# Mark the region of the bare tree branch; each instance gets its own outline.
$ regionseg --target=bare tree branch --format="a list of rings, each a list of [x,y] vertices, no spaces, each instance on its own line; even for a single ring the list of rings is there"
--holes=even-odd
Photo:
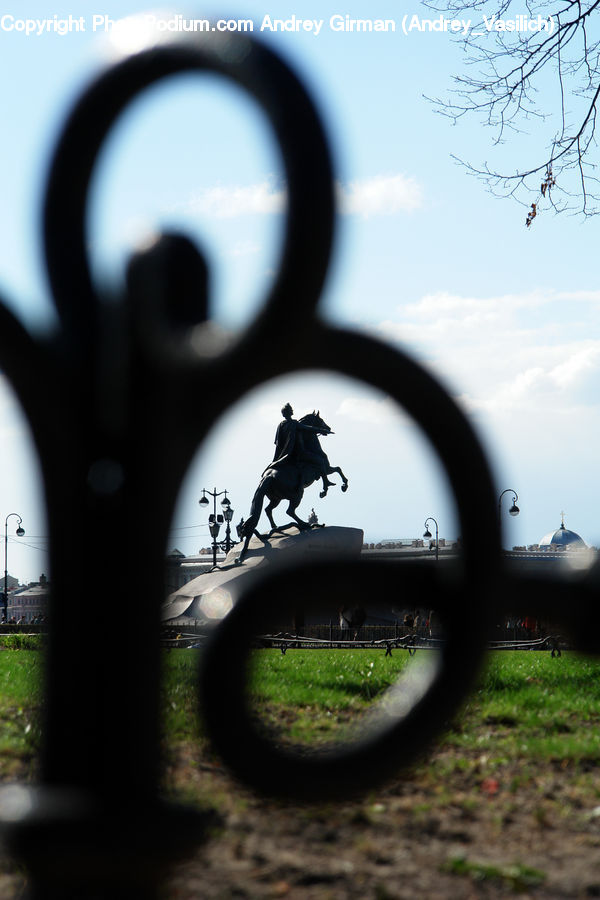
[[[588,216],[600,213],[600,186],[596,175],[597,153],[596,129],[598,105],[600,101],[600,0],[529,0],[516,12],[516,0],[423,0],[425,6],[451,18],[469,17],[472,27],[459,39],[465,51],[465,71],[454,77],[454,87],[446,98],[430,98],[438,111],[456,122],[466,116],[475,116],[494,131],[492,145],[495,156],[519,154],[515,171],[505,171],[501,165],[460,161],[471,173],[484,179],[494,194],[513,197],[528,207],[527,226],[539,214],[541,202],[559,212],[568,210]],[[534,122],[536,145],[531,160],[531,139],[524,140]],[[527,146],[520,150],[519,139]]]

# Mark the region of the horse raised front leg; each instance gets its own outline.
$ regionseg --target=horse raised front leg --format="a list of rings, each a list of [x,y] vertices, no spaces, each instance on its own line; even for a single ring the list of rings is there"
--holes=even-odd
[[[325,474],[322,476],[323,490],[319,493],[320,498],[323,498],[327,495],[329,486],[335,486],[335,483],[328,480]]]
[[[341,488],[342,492],[346,492],[348,488],[348,480],[343,472],[340,467],[335,467],[329,466],[326,472],[327,475],[337,473],[342,480],[342,484]],[[320,495],[322,498],[327,492],[327,488]],[[331,482],[328,483],[331,484]]]

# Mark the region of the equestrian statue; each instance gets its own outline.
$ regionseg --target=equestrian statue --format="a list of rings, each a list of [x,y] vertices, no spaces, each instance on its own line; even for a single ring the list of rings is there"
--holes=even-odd
[[[246,554],[249,542],[254,533],[266,543],[266,538],[258,532],[257,528],[265,497],[270,501],[264,509],[274,532],[277,528],[272,513],[282,500],[289,500],[287,512],[302,531],[312,526],[296,515],[296,510],[302,499],[305,489],[318,480],[322,480],[321,498],[325,497],[328,491],[335,483],[328,480],[329,474],[338,473],[342,480],[341,490],[345,492],[348,487],[348,480],[340,468],[331,466],[327,457],[320,445],[319,436],[326,436],[334,433],[321,417],[319,411],[310,413],[297,420],[293,418],[293,409],[289,403],[282,408],[283,421],[278,426],[275,438],[275,452],[273,460],[264,471],[252,501],[249,518],[238,528],[239,535],[245,542],[237,561],[242,562]]]

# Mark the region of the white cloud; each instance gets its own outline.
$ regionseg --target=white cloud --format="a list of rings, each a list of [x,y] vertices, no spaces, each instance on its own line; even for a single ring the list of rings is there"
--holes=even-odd
[[[561,347],[559,351],[563,358],[558,364],[545,367],[537,366],[518,372],[501,384],[479,403],[483,408],[514,409],[526,409],[534,406],[538,409],[545,408],[552,411],[569,410],[582,406],[597,406],[600,399],[597,388],[600,371],[600,341],[583,341],[581,346],[573,345]]]
[[[556,299],[561,300],[578,300],[594,302],[600,302],[600,291],[596,290],[591,290],[585,291],[564,292],[557,292],[555,295]]]
[[[388,175],[377,175],[355,180],[346,184],[336,183],[336,198],[339,212],[343,215],[359,215],[366,217],[383,215],[387,216],[416,209],[423,205],[422,189],[414,178],[401,174]],[[286,190],[284,186],[277,185],[273,179],[266,179],[259,183],[248,185],[219,185],[204,189],[194,194],[185,206],[188,213],[203,214],[219,218],[230,218],[247,215],[275,215],[284,212],[286,204]]]
[[[425,295],[416,302],[405,306],[399,310],[398,329],[403,329],[412,337],[422,333],[423,328],[441,338],[451,337],[468,340],[470,331],[489,330],[496,334],[498,327],[512,332],[517,325],[517,318],[522,311],[533,311],[538,310],[550,301],[558,299],[536,291],[526,293],[502,295],[484,298],[458,295],[447,292],[440,292]],[[521,327],[526,327],[526,321],[522,320]]]
[[[568,359],[551,370],[550,377],[557,387],[563,390],[567,390],[582,383],[591,375],[597,373],[600,367],[600,341],[594,340],[582,342],[581,347],[570,355]]]
[[[387,337],[399,342],[452,385],[451,390],[469,410],[508,412],[545,409],[552,413],[600,405],[600,341],[587,336],[596,330],[600,300],[600,292],[584,291],[571,294],[535,291],[527,293],[483,298],[461,296],[443,292],[428,295],[398,310],[398,316],[381,324],[380,331]]]
[[[285,209],[286,193],[284,189],[276,187],[271,180],[267,179],[257,184],[242,186],[238,185],[222,186],[217,186],[205,189],[195,194],[187,204],[188,211],[221,218],[229,218],[246,215],[271,215],[280,213]]]
[[[337,195],[339,211],[346,215],[358,214],[367,217],[378,215],[391,215],[416,209],[424,205],[421,187],[414,178],[399,174],[393,175],[378,175],[353,181],[345,185],[338,182]]]
[[[393,400],[386,398],[379,399],[356,396],[351,396],[343,399],[335,413],[336,416],[343,416],[363,424],[380,425],[387,425],[398,422],[401,412]]]

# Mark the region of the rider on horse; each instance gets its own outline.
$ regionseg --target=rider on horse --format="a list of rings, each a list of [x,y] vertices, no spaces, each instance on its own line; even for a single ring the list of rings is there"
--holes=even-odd
[[[337,473],[342,480],[341,491],[345,492],[348,487],[348,480],[339,466],[331,466],[326,455],[320,447],[318,436],[332,434],[332,430],[321,418],[319,413],[314,411],[297,421],[292,418],[293,410],[289,403],[282,410],[284,419],[278,427],[275,440],[276,448],[274,461],[268,465],[254,494],[249,517],[240,524],[238,533],[244,543],[236,563],[242,563],[247,553],[251,537],[255,533],[264,543],[267,539],[258,532],[257,528],[265,498],[269,501],[265,509],[273,533],[277,528],[272,513],[282,500],[289,500],[287,511],[300,530],[310,529],[312,523],[303,521],[296,512],[304,494],[304,490],[319,478],[323,478],[323,491],[319,494],[322,499],[334,483],[327,480],[327,475]]]
[[[326,435],[332,432],[314,427],[298,421],[292,418],[293,409],[288,402],[281,410],[284,419],[278,426],[275,438],[276,449],[273,461],[268,468],[276,468],[285,462],[293,461],[298,465],[301,475],[304,464],[309,463],[312,467],[316,467],[323,481],[323,489],[326,493],[328,487],[335,484],[327,479],[327,458],[325,454],[312,452],[305,447],[302,432],[310,432],[320,435]]]

